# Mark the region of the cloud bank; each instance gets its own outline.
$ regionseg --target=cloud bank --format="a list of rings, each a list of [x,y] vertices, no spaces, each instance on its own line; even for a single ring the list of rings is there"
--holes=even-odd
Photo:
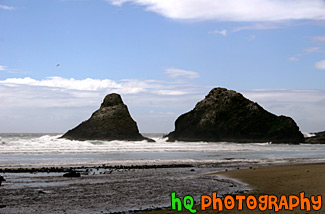
[[[192,108],[197,100],[202,99],[201,95],[205,88],[183,82],[171,81],[129,79],[127,80],[115,81],[107,79],[93,79],[89,78],[80,80],[63,78],[64,77],[52,77],[41,80],[37,80],[29,77],[23,78],[10,78],[0,81],[0,132],[64,132],[85,120],[97,109],[105,96],[106,95],[113,92],[121,94],[125,102],[128,106],[133,117],[138,123],[139,127],[142,132],[166,132],[170,131],[177,116],[189,109]],[[172,74],[195,75],[191,73],[177,72]],[[157,114],[150,113],[157,112]]]
[[[139,92],[144,88],[136,87],[134,84],[133,87],[129,87],[129,84],[125,83],[121,83],[119,84],[114,81],[107,79],[102,80],[96,79],[91,79],[89,78],[81,80],[77,80],[73,78],[68,79],[60,77],[49,77],[43,80],[36,80],[29,77],[23,78],[11,78],[1,81],[0,80],[0,84],[11,85],[20,85],[37,86],[41,86],[57,88],[80,90],[96,91],[104,89],[110,90],[114,90],[125,89],[124,93],[135,93]]]
[[[65,90],[90,91],[103,91],[111,93],[131,94],[135,94],[143,92],[154,94],[165,95],[182,95],[191,93],[180,88],[186,88],[187,84],[175,86],[175,83],[171,82],[167,82],[155,80],[124,79],[119,82],[108,79],[94,79],[88,78],[80,80],[72,78],[66,79],[68,78],[58,77],[49,77],[43,80],[39,80],[33,79],[29,77],[21,78],[10,78],[0,81],[0,85],[11,87],[25,86],[40,87],[47,87],[56,90],[62,89]],[[193,79],[199,77],[198,73],[190,71],[174,68],[168,68],[165,73],[171,78],[176,79]]]
[[[42,80],[36,80],[27,76],[26,78],[11,78],[0,81],[0,132],[64,132],[90,117],[91,113],[97,109],[105,96],[109,93],[116,92],[121,94],[124,101],[128,106],[132,116],[137,122],[141,132],[161,132],[166,133],[173,130],[175,121],[178,116],[191,110],[212,88],[217,86],[206,86],[185,82],[154,80],[125,80],[117,81],[106,79],[101,80],[88,78],[83,80],[69,79],[61,77],[53,77]],[[294,118],[302,130],[308,132],[325,130],[325,90],[282,90],[261,89],[257,90],[246,90],[238,91],[253,101],[257,102],[267,110],[278,115],[286,115]],[[195,77],[197,75],[172,69],[170,73]]]
[[[217,0],[213,1],[209,0],[180,0],[176,1],[172,0],[105,0],[115,6],[121,6],[126,3],[134,4],[144,6],[147,11],[151,11],[172,19],[192,20],[205,21],[203,20],[224,21],[254,22],[265,21],[303,20],[325,20],[325,2],[322,0],[229,0],[225,1]]]

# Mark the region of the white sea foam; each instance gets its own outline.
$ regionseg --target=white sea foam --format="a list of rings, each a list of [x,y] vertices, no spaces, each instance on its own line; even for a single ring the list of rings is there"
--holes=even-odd
[[[0,166],[32,164],[42,165],[92,164],[108,163],[115,164],[139,164],[188,163],[200,162],[201,163],[224,163],[253,162],[287,162],[299,160],[304,160],[317,161],[325,159],[325,145],[311,145],[307,144],[293,145],[280,144],[258,143],[248,143],[244,144],[220,142],[168,142],[161,135],[152,137],[157,142],[135,141],[73,141],[59,138],[62,135],[39,135],[17,134],[5,135],[1,134],[2,140],[0,144]]]
[[[249,150],[252,151],[257,151],[261,150],[261,147],[265,147],[269,145],[268,143],[246,144],[241,144],[220,142],[218,143],[196,142],[167,142],[165,138],[159,137],[153,139],[157,142],[135,141],[99,141],[95,140],[91,141],[81,141],[69,140],[60,138],[61,135],[57,135],[53,136],[49,135],[43,135],[45,136],[27,138],[15,137],[7,138],[3,144],[1,145],[0,154],[20,154],[24,153],[33,154],[62,153],[99,153],[122,152],[221,152],[232,151],[232,152]],[[271,148],[263,148],[267,150]]]
[[[308,137],[312,137],[317,136],[313,133],[303,133],[303,134],[305,138]]]

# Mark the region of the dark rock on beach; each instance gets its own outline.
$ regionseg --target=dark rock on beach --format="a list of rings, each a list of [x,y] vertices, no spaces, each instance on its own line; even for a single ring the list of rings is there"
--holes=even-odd
[[[321,132],[315,133],[312,133],[312,134],[316,135],[312,137],[308,137],[305,139],[306,143],[315,144],[325,144],[325,131]]]
[[[3,176],[0,176],[0,186],[1,186],[3,181],[6,181]]]
[[[81,177],[81,174],[78,172],[73,171],[63,174],[63,177]]]
[[[176,141],[174,140],[185,141],[232,142],[246,143],[255,142],[264,142],[281,143],[298,144],[304,142],[304,138],[297,125],[292,118],[284,116],[277,116],[265,110],[258,104],[253,102],[246,98],[241,94],[234,91],[223,88],[214,88],[209,93],[202,101],[198,102],[193,110],[178,117],[175,123],[175,130],[167,135],[169,141]]]
[[[120,140],[137,141],[146,140],[151,142],[155,142],[152,139],[146,138],[142,136],[139,132],[136,122],[132,118],[130,114],[126,105],[124,104],[120,95],[115,93],[113,93],[106,96],[99,110],[95,111],[92,115],[88,120],[83,122],[72,130],[70,130],[61,137],[72,140]]]

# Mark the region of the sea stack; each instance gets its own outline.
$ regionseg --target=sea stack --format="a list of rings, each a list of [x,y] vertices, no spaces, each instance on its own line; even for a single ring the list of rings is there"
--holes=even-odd
[[[220,142],[236,142],[240,143],[265,142],[279,143],[298,144],[304,142],[304,137],[296,123],[292,118],[284,116],[277,116],[265,110],[259,105],[246,98],[241,94],[234,91],[223,88],[214,88],[209,93],[202,101],[198,102],[193,110],[178,117],[175,123],[175,130],[167,135],[169,141],[197,141]]]
[[[64,134],[62,138],[73,140],[103,140],[107,141],[116,140],[139,141],[146,140],[152,142],[154,140],[147,138],[143,137],[139,132],[136,122],[132,118],[130,114],[126,105],[124,104],[120,95],[115,93],[113,93],[106,96],[99,110],[95,111],[92,115],[88,120],[83,122],[73,129]]]

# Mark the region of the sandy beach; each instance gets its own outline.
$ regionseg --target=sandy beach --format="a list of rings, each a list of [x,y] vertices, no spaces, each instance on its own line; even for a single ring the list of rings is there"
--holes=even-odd
[[[95,167],[89,169],[82,174],[81,178],[66,178],[61,175],[64,173],[5,173],[6,181],[0,189],[1,196],[0,201],[0,213],[127,213],[131,212],[150,213],[179,213],[170,209],[170,193],[175,192],[180,199],[189,194],[195,198],[197,213],[216,213],[217,211],[208,208],[205,212],[200,209],[200,194],[211,195],[213,191],[218,193],[218,197],[230,194],[259,196],[265,194],[273,194],[277,196],[294,194],[298,195],[304,190],[306,198],[312,195],[323,195],[325,191],[324,179],[325,169],[325,164],[299,164],[293,165],[255,166],[244,169],[236,169],[219,172],[212,172],[219,169],[196,167],[176,168],[172,166],[167,168],[138,168],[134,169],[113,168],[107,169]],[[259,209],[249,210],[244,206],[243,211],[233,210],[225,210],[221,213],[260,213]],[[296,208],[292,213],[306,213]],[[316,213],[324,213],[324,209],[322,209]],[[191,213],[183,209],[182,213]]]
[[[264,166],[256,168],[233,170],[216,173],[218,175],[224,178],[235,179],[236,181],[245,183],[252,190],[244,195],[252,195],[257,197],[264,194],[280,196],[283,195],[299,195],[300,192],[304,191],[306,197],[310,197],[312,195],[324,195],[325,191],[324,177],[325,173],[325,164],[300,164],[296,165],[288,165]],[[244,205],[243,210],[239,211],[237,209],[224,211],[221,213],[262,213],[257,209],[253,210],[249,210]],[[306,211],[299,210],[297,207],[294,211],[285,211],[281,210],[276,213],[306,213]],[[208,209],[205,211],[201,211],[199,206],[196,206],[197,213],[216,213],[216,210]],[[161,211],[153,211],[148,213],[175,213],[175,211],[169,210],[165,210]],[[312,210],[307,213],[325,213],[324,205],[318,212]],[[274,213],[274,211],[270,210],[264,212],[267,213]],[[188,211],[183,211],[179,213],[191,213]]]
[[[240,181],[246,183],[253,189],[249,194],[257,195],[270,194],[278,196],[285,195],[299,195],[300,192],[305,192],[305,196],[309,197],[313,195],[320,195],[324,196],[325,190],[324,176],[325,174],[325,164],[301,164],[299,165],[274,166],[262,167],[256,169],[234,170],[220,173],[218,174],[230,178],[234,178]],[[293,211],[287,211],[287,213],[307,213],[297,208]],[[245,209],[241,212],[261,213],[257,210],[252,212]],[[325,212],[324,206],[320,211],[316,213],[323,213]],[[315,213],[317,211],[312,211],[309,213]],[[278,212],[282,214],[282,211]],[[232,213],[239,212],[237,211]]]

